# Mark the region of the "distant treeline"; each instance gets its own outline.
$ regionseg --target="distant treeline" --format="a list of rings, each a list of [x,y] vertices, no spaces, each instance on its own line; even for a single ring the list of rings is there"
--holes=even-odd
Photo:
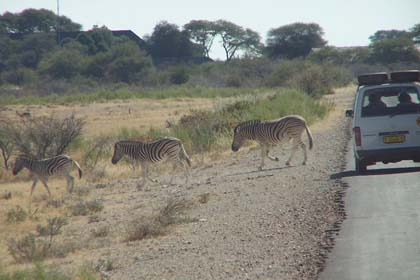
[[[261,43],[261,37],[257,32],[225,20],[210,21],[204,20],[193,20],[181,27],[164,21],[157,24],[150,36],[146,36],[142,39],[135,36],[116,36],[108,28],[95,26],[89,31],[81,32],[81,25],[64,16],[57,17],[53,12],[43,9],[28,9],[18,13],[7,12],[0,16],[0,83],[3,93],[11,89],[10,85],[27,86],[39,93],[68,93],[71,84],[74,92],[80,93],[105,84],[123,83],[145,87],[167,86],[173,84],[186,84],[216,87],[233,87],[284,86],[285,77],[290,77],[292,73],[285,73],[285,69],[301,72],[319,67],[327,69],[326,64],[350,69],[354,72],[385,67],[390,64],[403,64],[418,63],[420,59],[420,23],[407,30],[380,30],[369,37],[371,44],[367,47],[357,47],[339,48],[327,45],[322,27],[315,23],[295,23],[270,29],[265,44]],[[211,50],[218,42],[225,51],[225,62],[213,62],[209,56]],[[294,64],[306,67],[296,70],[290,61],[298,59]],[[61,36],[72,32],[74,36]],[[341,73],[346,70],[333,68]],[[289,66],[279,66],[279,64],[289,64]]]

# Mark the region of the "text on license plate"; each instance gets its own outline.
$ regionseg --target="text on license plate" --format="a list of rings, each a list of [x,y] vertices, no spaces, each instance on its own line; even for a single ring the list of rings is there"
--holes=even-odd
[[[405,135],[391,135],[389,136],[384,136],[383,141],[385,143],[400,143],[405,142]]]

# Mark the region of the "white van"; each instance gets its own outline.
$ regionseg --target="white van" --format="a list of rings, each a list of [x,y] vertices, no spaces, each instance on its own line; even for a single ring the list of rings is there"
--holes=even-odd
[[[353,117],[354,149],[355,164],[357,173],[365,173],[368,165],[372,165],[378,162],[388,163],[406,160],[412,160],[416,162],[420,162],[420,86],[420,71],[415,70],[386,73],[376,73],[361,75],[358,78],[359,84],[353,110],[346,110],[346,116]]]

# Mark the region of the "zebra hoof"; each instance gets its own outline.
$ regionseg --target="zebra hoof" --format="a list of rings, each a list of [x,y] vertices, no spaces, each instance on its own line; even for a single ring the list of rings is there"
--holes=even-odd
[[[279,158],[277,157],[275,157],[275,161],[279,161]]]
[[[285,166],[286,165],[287,166],[291,166],[290,163],[291,162],[286,162]]]
[[[263,169],[263,167],[261,165],[259,168],[258,166],[258,171],[262,171]]]
[[[306,165],[306,162],[303,162],[302,165]]]

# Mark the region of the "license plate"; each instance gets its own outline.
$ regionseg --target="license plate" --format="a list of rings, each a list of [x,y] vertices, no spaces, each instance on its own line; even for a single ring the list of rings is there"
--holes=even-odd
[[[405,135],[391,135],[389,136],[384,136],[383,141],[385,143],[400,143],[405,142]]]

